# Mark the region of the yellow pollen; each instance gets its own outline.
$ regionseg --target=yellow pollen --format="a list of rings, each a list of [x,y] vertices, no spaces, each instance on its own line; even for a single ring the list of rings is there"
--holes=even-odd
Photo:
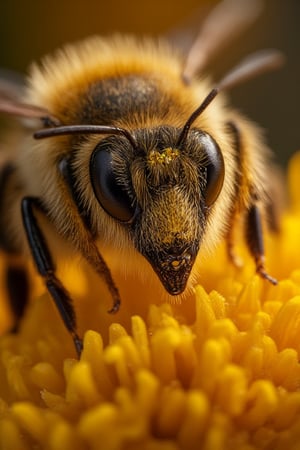
[[[154,149],[149,152],[149,155],[148,160],[151,165],[158,164],[168,164],[179,156],[179,150],[175,148],[175,149],[168,147],[160,151]]]

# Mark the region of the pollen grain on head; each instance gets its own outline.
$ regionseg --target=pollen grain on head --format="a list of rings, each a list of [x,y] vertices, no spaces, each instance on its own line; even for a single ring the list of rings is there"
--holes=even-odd
[[[161,151],[154,149],[149,152],[148,159],[148,163],[153,166],[156,165],[168,165],[178,157],[180,153],[178,149],[177,148],[167,147]]]

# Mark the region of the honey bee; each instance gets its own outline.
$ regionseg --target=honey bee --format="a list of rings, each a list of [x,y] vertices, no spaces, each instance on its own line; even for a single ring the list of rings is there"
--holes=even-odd
[[[45,229],[53,229],[74,250],[80,254],[105,281],[111,293],[113,304],[110,312],[118,312],[121,296],[102,254],[103,247],[119,255],[118,265],[138,263],[144,275],[155,273],[168,294],[180,297],[192,284],[192,274],[196,259],[214,247],[222,239],[226,240],[230,259],[234,262],[233,231],[238,218],[244,218],[245,239],[259,275],[273,283],[277,282],[265,270],[262,224],[273,215],[274,208],[269,175],[270,155],[257,127],[232,109],[223,94],[218,94],[259,73],[277,68],[282,62],[282,56],[274,50],[254,53],[213,86],[201,76],[215,50],[229,40],[233,30],[239,29],[257,13],[257,2],[224,0],[209,15],[194,43],[185,55],[180,55],[166,41],[117,35],[109,38],[93,37],[81,43],[67,46],[32,69],[26,86],[20,97],[11,84],[1,88],[0,112],[22,118],[22,128],[15,137],[11,157],[2,170],[0,188],[0,246],[11,257],[6,274],[8,290],[16,315],[21,316],[28,299],[28,281],[24,267],[16,262],[30,251],[36,267],[56,305],[67,328],[71,334],[78,354],[82,351],[82,341],[77,332],[76,319],[71,297],[56,274],[51,242],[46,239]],[[239,5],[244,4],[242,14]]]

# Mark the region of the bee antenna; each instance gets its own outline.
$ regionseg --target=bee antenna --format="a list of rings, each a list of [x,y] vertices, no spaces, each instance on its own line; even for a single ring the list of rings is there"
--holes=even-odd
[[[123,135],[130,143],[134,149],[137,149],[137,144],[136,140],[132,134],[128,130],[121,128],[112,126],[98,125],[68,125],[64,126],[58,126],[56,127],[43,129],[36,132],[33,135],[35,139],[42,139],[50,137],[60,136],[65,135],[88,134],[102,134]]]
[[[180,146],[186,139],[188,133],[192,124],[202,113],[212,101],[216,96],[219,92],[219,88],[213,88],[209,93],[204,100],[200,105],[192,114],[188,119],[186,122],[178,139],[176,146]]]
[[[184,142],[191,127],[194,122],[208,106],[220,91],[228,90],[245,81],[266,72],[278,69],[283,65],[285,59],[282,53],[276,50],[270,49],[256,52],[250,55],[243,60],[227,74],[221,80],[209,93],[197,109],[193,112],[184,125],[177,142],[177,147]]]

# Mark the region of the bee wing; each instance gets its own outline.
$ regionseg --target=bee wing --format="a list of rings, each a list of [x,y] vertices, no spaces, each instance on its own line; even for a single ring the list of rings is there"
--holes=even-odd
[[[43,121],[49,118],[50,120],[50,114],[48,110],[39,106],[31,105],[8,99],[4,95],[3,99],[0,92],[0,112],[4,113],[18,117],[33,119],[39,119]]]
[[[215,54],[227,45],[249,26],[252,24],[261,12],[263,4],[261,0],[223,0],[210,12],[202,26],[200,31],[189,50],[185,62],[182,75],[184,80],[188,83],[198,73],[206,67]]]
[[[20,73],[5,69],[0,68],[0,98],[11,100],[16,100],[20,99],[24,91],[25,83],[24,77]]]
[[[20,74],[2,69],[0,69],[0,113],[4,113],[16,117],[28,119],[37,119],[42,121],[46,126],[50,124],[51,126],[61,124],[57,119],[53,117],[47,109],[39,106],[26,104],[21,101],[24,92],[25,84],[24,79]],[[27,121],[23,124],[31,127],[36,125]]]
[[[203,23],[211,8],[206,4],[202,5],[197,7],[195,14],[191,16],[189,15],[187,19],[181,20],[179,25],[177,25],[173,28],[169,29],[163,36],[171,45],[174,48],[180,52],[184,55],[188,53],[195,40],[199,33],[199,24]]]

